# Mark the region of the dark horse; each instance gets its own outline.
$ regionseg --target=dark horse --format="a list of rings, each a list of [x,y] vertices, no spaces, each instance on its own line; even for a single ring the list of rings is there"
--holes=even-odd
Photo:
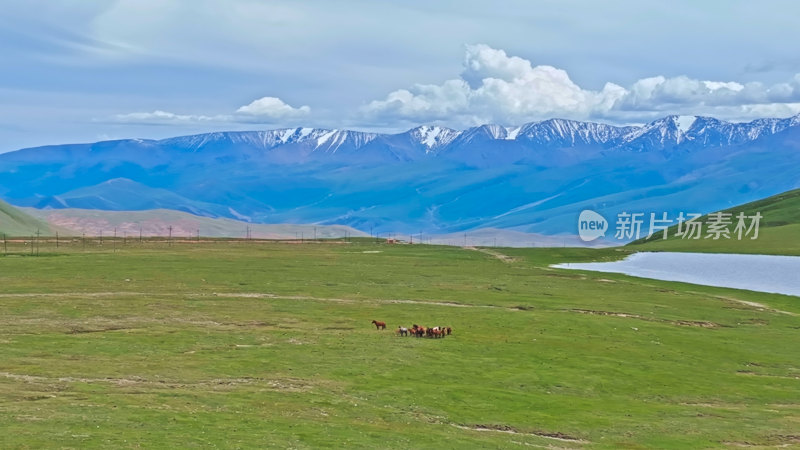
[[[371,324],[375,324],[377,330],[378,329],[385,329],[386,327],[386,323],[384,322],[373,320],[372,320]]]

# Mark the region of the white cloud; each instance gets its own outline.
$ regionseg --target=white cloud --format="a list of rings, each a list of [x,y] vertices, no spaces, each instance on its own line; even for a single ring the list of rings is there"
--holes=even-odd
[[[573,82],[566,71],[547,65],[534,66],[528,61],[482,44],[467,46],[463,72],[456,78],[437,85],[425,84],[391,92],[383,99],[373,101],[362,107],[361,112],[369,120],[386,123],[394,121],[419,122],[438,121],[458,126],[486,123],[516,124],[555,117],[620,121],[642,121],[672,113],[708,115],[735,120],[742,120],[756,117],[790,115],[800,113],[800,73],[788,82],[768,86],[761,83],[742,83],[734,81],[697,80],[684,76],[671,77],[657,76],[638,80],[626,88],[609,81],[600,91],[585,89]]]
[[[467,46],[461,75],[440,84],[417,84],[407,89],[395,90],[382,99],[369,102],[355,115],[348,111],[335,111],[324,117],[326,113],[311,115],[312,108],[306,105],[295,107],[277,97],[263,96],[226,114],[180,114],[158,110],[151,112],[137,112],[112,116],[115,122],[145,124],[257,124],[265,126],[308,126],[310,121],[341,126],[345,121],[359,128],[386,126],[397,129],[406,125],[435,122],[458,128],[488,123],[517,124],[556,117],[622,123],[641,123],[670,114],[707,115],[734,121],[766,117],[784,117],[800,113],[800,73],[787,82],[770,85],[754,82],[700,80],[684,76],[669,77],[657,76],[640,79],[625,87],[608,81],[601,90],[586,89],[574,82],[566,71],[547,65],[532,65],[530,61],[481,44]]]
[[[137,112],[115,115],[111,117],[112,122],[160,125],[165,124],[175,125],[184,124],[193,124],[260,123],[274,125],[283,125],[295,119],[307,116],[311,110],[309,106],[302,106],[296,109],[275,97],[262,97],[238,108],[234,114],[201,115],[197,114],[178,114],[161,110],[156,110],[152,112]]]
[[[242,114],[251,116],[262,117],[270,119],[283,119],[304,116],[310,114],[310,107],[305,105],[295,108],[287,104],[280,99],[275,97],[270,97],[266,96],[256,100],[247,105],[238,108],[236,112]]]
[[[161,123],[166,124],[223,121],[227,119],[227,116],[186,115],[177,114],[160,110],[156,110],[152,112],[138,112],[123,114],[118,114],[113,116],[113,120],[117,122],[132,123],[152,123],[157,124]]]
[[[521,118],[549,117],[555,116],[589,117],[594,108],[611,103],[624,93],[622,89],[610,83],[600,93],[582,89],[570,79],[566,72],[551,66],[531,66],[529,61],[516,57],[508,57],[504,51],[491,48],[485,45],[468,46],[461,78],[449,80],[440,85],[417,85],[407,90],[398,90],[389,94],[386,99],[373,101],[362,109],[366,115],[388,120],[397,119],[413,121],[447,120],[459,117],[475,123],[491,121],[514,122]]]

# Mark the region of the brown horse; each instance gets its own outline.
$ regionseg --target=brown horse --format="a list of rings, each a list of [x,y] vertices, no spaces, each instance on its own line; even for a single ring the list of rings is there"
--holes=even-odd
[[[372,320],[371,324],[375,324],[376,328],[377,329],[379,330],[387,328],[386,327],[386,323],[381,321]]]

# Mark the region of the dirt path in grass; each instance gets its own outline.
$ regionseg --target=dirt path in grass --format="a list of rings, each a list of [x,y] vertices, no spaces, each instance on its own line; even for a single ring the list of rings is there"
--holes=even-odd
[[[217,388],[223,386],[232,386],[246,384],[262,384],[277,390],[292,391],[308,391],[311,387],[308,381],[291,378],[278,378],[272,379],[255,377],[223,378],[186,382],[161,379],[148,379],[140,377],[118,378],[58,377],[37,376],[4,372],[0,372],[0,377],[31,383],[45,383],[49,384],[57,382],[64,383],[105,383],[120,386],[146,385],[151,387],[170,388],[201,387]],[[57,395],[49,395],[53,398]]]
[[[718,296],[718,298],[735,302],[745,305],[760,309],[793,316],[798,316],[798,314],[792,312],[775,309],[761,303],[755,302],[736,299],[734,298]]]
[[[181,294],[167,293],[157,293],[159,294],[144,292],[125,292],[121,291],[111,292],[86,292],[74,291],[72,292],[55,292],[41,293],[0,293],[0,298],[14,298],[53,297],[90,297],[88,298],[104,297],[137,296],[148,295],[171,296],[179,295]]]
[[[464,248],[466,249],[480,252],[494,257],[505,263],[512,263],[518,260],[517,259],[503,254],[495,250],[491,250],[486,248],[481,248],[469,246]]]
[[[449,301],[402,299],[354,299],[291,295],[282,295],[270,293],[242,292],[211,292],[161,293],[139,292],[65,292],[61,293],[26,293],[0,294],[0,298],[73,297],[95,298],[110,297],[148,296],[157,297],[187,297],[191,298],[214,297],[268,299],[331,302],[347,304],[366,302],[385,304],[413,304],[465,308],[479,308],[504,309],[516,311],[524,309],[519,307],[507,307],[492,305],[486,305],[468,304]]]
[[[472,304],[441,300],[399,299],[356,299],[294,295],[283,295],[271,293],[245,292],[191,292],[163,293],[121,291],[117,292],[74,292],[52,293],[0,293],[0,298],[37,298],[77,297],[90,298],[143,296],[162,297],[185,297],[192,298],[215,297],[269,299],[329,302],[348,304],[364,302],[383,304],[409,304],[464,308],[498,309],[514,311],[521,311],[536,308],[528,306],[504,306]],[[796,313],[772,308],[765,304],[737,299],[732,297],[711,295],[712,298],[750,307],[760,311],[796,316],[800,315]],[[574,309],[568,311],[575,313],[622,316],[638,319],[644,319],[634,314]],[[708,322],[680,321],[674,321],[676,325],[690,325],[713,328],[719,325]],[[691,291],[686,292],[708,297],[708,294]],[[474,249],[491,255],[499,258],[503,255],[498,256],[480,249]]]
[[[356,303],[364,301],[383,304],[408,304],[429,305],[464,308],[479,308],[502,309],[518,311],[523,309],[517,307],[506,307],[491,305],[482,305],[468,304],[446,301],[434,301],[403,299],[368,299],[360,300],[354,299],[332,298],[308,296],[290,296],[271,294],[249,293],[215,293],[212,295],[233,298],[262,298],[288,300],[301,300],[344,303]]]
[[[793,316],[798,316],[799,314],[793,312],[776,309],[762,303],[750,301],[743,300],[732,297],[715,295],[711,295],[712,299],[713,298],[740,305],[744,305],[758,310],[771,312]],[[702,295],[707,296],[709,295],[700,292],[692,291],[686,291],[690,293],[697,295]]]

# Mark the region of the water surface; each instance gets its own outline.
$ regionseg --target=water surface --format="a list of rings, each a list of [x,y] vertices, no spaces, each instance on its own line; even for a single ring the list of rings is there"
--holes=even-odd
[[[594,263],[567,263],[554,265],[551,267],[602,272],[620,273],[640,277],[669,281],[676,281],[704,285],[735,288],[772,293],[800,296],[800,257],[796,256],[664,252],[663,252],[643,252],[634,254],[621,261]]]

